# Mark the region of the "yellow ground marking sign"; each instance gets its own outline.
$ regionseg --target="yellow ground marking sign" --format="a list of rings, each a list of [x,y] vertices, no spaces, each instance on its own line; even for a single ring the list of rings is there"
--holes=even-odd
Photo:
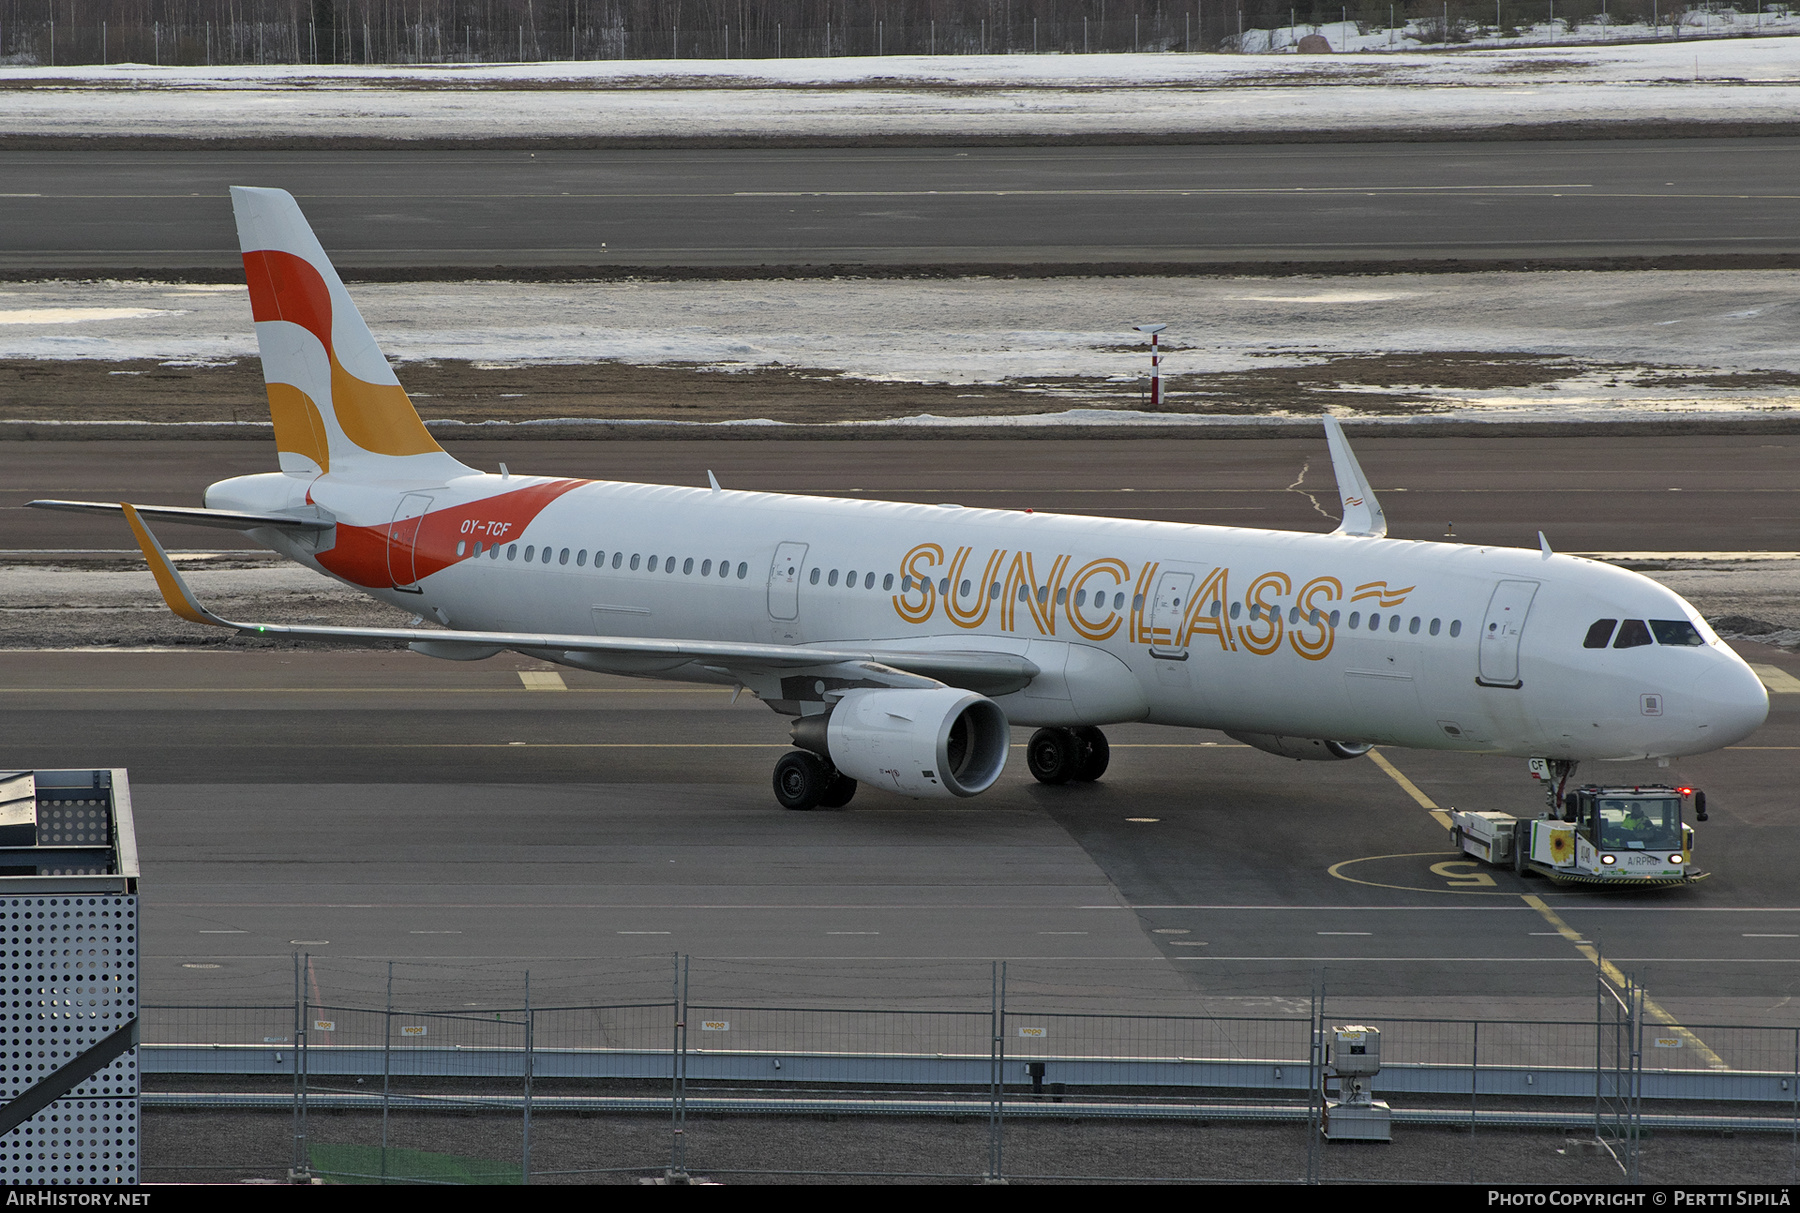
[[[560,673],[553,671],[519,671],[518,676],[526,689],[536,691],[566,691],[568,688]]]
[[[1588,943],[1537,895],[1525,894],[1522,900],[1534,909],[1564,938],[1571,942],[1582,955],[1601,969],[1611,982],[1622,987],[1627,984],[1625,976],[1612,963],[1601,958],[1597,949]],[[1688,1029],[1680,1024],[1646,993],[1643,997],[1644,1008],[1651,1018],[1666,1026],[1688,1046],[1698,1052],[1709,1068],[1722,1070],[1730,1068],[1722,1058]]]
[[[1432,892],[1453,892],[1465,895],[1514,896],[1497,888],[1497,882],[1487,876],[1486,885],[1494,886],[1491,890],[1480,887],[1483,882],[1469,879],[1462,871],[1451,873],[1439,870],[1446,867],[1455,868],[1463,866],[1458,860],[1450,859],[1431,866],[1431,871],[1445,881],[1444,885],[1434,886],[1397,884],[1364,879],[1347,874],[1345,870],[1353,865],[1389,860],[1436,858],[1444,856],[1447,852],[1405,853],[1362,857],[1341,861],[1328,869],[1328,873],[1337,879],[1366,886],[1407,891]]]
[[[1481,870],[1482,865],[1473,861],[1446,861],[1431,865],[1431,871],[1435,874],[1444,877],[1452,888],[1473,887],[1496,888],[1496,882],[1492,876]]]
[[[1610,962],[1605,960],[1541,898],[1534,894],[1522,894],[1523,901],[1536,911],[1584,957],[1599,968],[1610,981],[1621,987],[1627,984],[1626,976]],[[1730,1068],[1721,1057],[1645,993],[1642,1005],[1651,1018],[1667,1027],[1689,1047],[1697,1051],[1709,1068],[1722,1070]],[[1377,751],[1372,750],[1368,756],[1417,802],[1448,828],[1449,820],[1431,800]],[[1343,875],[1338,869],[1364,860],[1350,860],[1333,866],[1329,871],[1333,876],[1360,884],[1377,884]],[[1466,866],[1458,861],[1433,865],[1432,871],[1448,880],[1453,880],[1452,874],[1442,869]],[[1377,887],[1402,888],[1406,886],[1381,885]],[[1369,858],[1400,858],[1404,856],[1382,856]]]
[[[1371,761],[1388,775],[1422,807],[1429,811],[1434,818],[1447,830],[1451,827],[1450,817],[1403,774],[1389,762],[1379,750],[1371,750],[1368,755]]]

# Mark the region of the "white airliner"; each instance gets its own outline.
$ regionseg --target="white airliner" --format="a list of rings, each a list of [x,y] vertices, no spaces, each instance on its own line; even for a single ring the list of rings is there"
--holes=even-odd
[[[1759,679],[1680,596],[1633,572],[1541,550],[1388,540],[1384,515],[1338,424],[1324,420],[1344,515],[1328,535],[735,491],[682,487],[482,473],[451,458],[426,430],[292,197],[279,189],[232,190],[281,470],[213,483],[204,509],[42,501],[43,508],[123,512],[177,615],[253,635],[402,642],[429,656],[472,661],[510,650],[580,669],[745,688],[794,721],[794,748],[775,765],[775,796],[789,809],[844,805],[860,783],[911,797],[972,797],[993,786],[1009,757],[1009,724],[1039,726],[1026,749],[1030,771],[1047,784],[1096,779],[1108,765],[1103,725],[1133,721],[1215,730],[1287,758],[1352,759],[1378,744],[1546,759],[1563,780],[1579,760],[1666,757],[1718,750],[1763,723],[1769,702]],[[444,630],[325,627],[225,621],[196,601],[145,524],[149,519],[234,529],[304,565],[441,624]]]

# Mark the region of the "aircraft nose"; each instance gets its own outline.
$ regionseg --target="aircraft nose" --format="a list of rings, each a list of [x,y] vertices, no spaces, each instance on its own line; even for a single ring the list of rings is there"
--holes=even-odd
[[[1768,692],[1753,671],[1743,661],[1728,659],[1717,663],[1697,680],[1693,692],[1699,713],[1710,727],[1707,731],[1712,745],[1721,747],[1741,740],[1751,734],[1765,722],[1769,708]]]

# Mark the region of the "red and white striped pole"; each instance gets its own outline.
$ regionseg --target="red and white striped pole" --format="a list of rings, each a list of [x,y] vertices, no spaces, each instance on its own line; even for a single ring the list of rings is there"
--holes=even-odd
[[[1150,405],[1151,410],[1160,408],[1162,397],[1160,375],[1160,357],[1158,334],[1166,328],[1166,323],[1135,325],[1134,330],[1150,335],[1152,362]]]

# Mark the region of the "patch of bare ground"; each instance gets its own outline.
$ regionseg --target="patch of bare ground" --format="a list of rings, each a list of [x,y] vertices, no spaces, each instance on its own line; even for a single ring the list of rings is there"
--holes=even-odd
[[[711,422],[764,418],[798,425],[920,416],[962,417],[1035,414],[1073,407],[1147,409],[1144,380],[1052,375],[977,385],[871,381],[821,369],[778,366],[740,369],[689,364],[642,366],[614,363],[515,366],[445,361],[402,364],[396,369],[424,417],[470,423],[561,418]],[[1632,382],[1723,391],[1800,385],[1800,375],[1781,372],[1698,374],[1685,370],[1660,371],[1525,354],[1437,352],[1322,357],[1305,365],[1274,365],[1227,372],[1169,375],[1162,412],[1250,415],[1278,412],[1313,414],[1330,409],[1375,416],[1436,410],[1443,402],[1436,392],[1545,388],[1579,375],[1607,375]],[[260,368],[254,358],[216,365],[170,366],[150,361],[122,362],[0,360],[0,419],[27,421],[246,422],[268,419]]]
[[[1800,373],[1762,370],[1708,374],[1698,374],[1649,370],[1640,372],[1637,380],[1640,384],[1664,388],[1697,388],[1721,391],[1753,390],[1774,387],[1800,386]]]

